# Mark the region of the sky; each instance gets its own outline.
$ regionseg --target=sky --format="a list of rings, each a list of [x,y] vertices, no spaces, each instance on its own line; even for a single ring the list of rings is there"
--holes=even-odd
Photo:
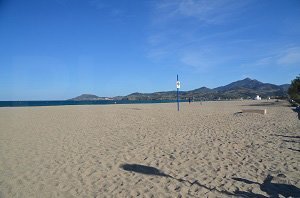
[[[0,0],[0,100],[62,100],[72,98],[84,93],[102,96],[112,96],[127,95],[134,92],[148,93],[158,91],[176,90],[176,76],[178,73],[181,83],[181,90],[192,90],[203,86],[215,88],[247,77],[261,81],[278,85],[288,83],[300,73],[300,0],[294,0],[141,0]]]

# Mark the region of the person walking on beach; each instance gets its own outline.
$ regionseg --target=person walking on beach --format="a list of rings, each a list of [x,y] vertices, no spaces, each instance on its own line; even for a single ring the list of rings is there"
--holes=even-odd
[[[297,106],[296,109],[295,109],[298,115],[298,119],[300,120],[300,106]]]

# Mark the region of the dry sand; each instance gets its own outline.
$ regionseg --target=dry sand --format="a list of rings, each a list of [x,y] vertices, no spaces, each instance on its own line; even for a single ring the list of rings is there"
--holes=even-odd
[[[299,196],[300,180],[300,123],[295,112],[283,102],[266,103],[262,101],[233,101],[231,102],[211,102],[182,104],[180,113],[176,109],[176,104],[153,104],[81,106],[32,107],[0,108],[0,197],[161,197],[219,197],[242,196],[254,197],[263,196]],[[236,112],[246,108],[268,109],[266,115],[248,113],[244,114]],[[268,175],[274,177],[266,179]]]

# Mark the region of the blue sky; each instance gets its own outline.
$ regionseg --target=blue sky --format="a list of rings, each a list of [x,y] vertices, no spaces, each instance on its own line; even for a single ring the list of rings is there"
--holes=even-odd
[[[68,99],[86,92],[100,96],[110,96],[125,95],[135,92],[147,92],[175,90],[176,73],[180,77],[182,90],[190,90],[205,86],[212,88],[248,77],[262,81],[277,84],[288,83],[300,73],[300,0],[206,0],[171,0],[167,1],[115,0],[0,0],[0,100],[45,100]]]

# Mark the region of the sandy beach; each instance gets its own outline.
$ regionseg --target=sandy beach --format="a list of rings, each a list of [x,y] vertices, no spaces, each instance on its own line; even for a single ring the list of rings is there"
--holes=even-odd
[[[263,101],[230,101],[222,102],[185,103],[181,105],[181,111],[177,112],[176,103],[162,104],[98,105],[0,108],[0,197],[149,197],[260,197],[267,196],[295,197],[300,196],[300,121],[287,102]],[[243,109],[267,109],[267,115],[251,113],[238,113]]]

